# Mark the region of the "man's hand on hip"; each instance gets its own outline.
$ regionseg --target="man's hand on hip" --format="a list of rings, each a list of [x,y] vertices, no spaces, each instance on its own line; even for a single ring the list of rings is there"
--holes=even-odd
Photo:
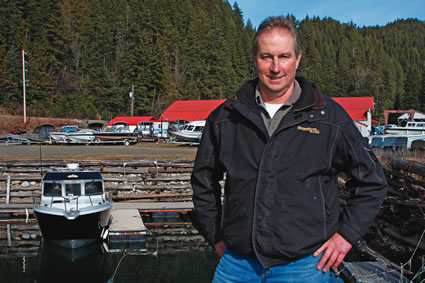
[[[223,242],[224,241],[221,241],[215,244],[215,249],[217,253],[220,257],[222,257],[225,249],[226,248]]]
[[[352,247],[350,243],[338,233],[335,233],[329,240],[322,245],[319,249],[315,251],[314,256],[316,257],[323,252],[323,254],[317,266],[317,270],[321,270],[326,273],[331,267],[336,268],[341,264],[346,255]]]

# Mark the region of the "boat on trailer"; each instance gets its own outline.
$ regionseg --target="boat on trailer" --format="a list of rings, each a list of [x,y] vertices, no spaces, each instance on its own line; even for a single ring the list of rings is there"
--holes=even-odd
[[[66,136],[66,142],[69,143],[77,143],[75,144],[81,143],[85,144],[94,142],[96,138],[95,139],[95,135],[92,133],[96,131],[95,130],[89,129],[83,129],[79,131],[72,133],[68,133]]]
[[[99,132],[93,132],[94,135],[96,139],[100,142],[109,142],[122,143],[126,145],[137,142],[138,138],[138,133],[134,131],[129,130],[127,127],[117,126],[113,126],[109,128],[108,127],[105,131]]]
[[[68,164],[67,168],[53,170],[46,173],[43,178],[42,183],[42,194],[33,194],[33,209],[37,219],[44,239],[63,247],[72,248],[82,247],[101,239],[109,224],[111,209],[111,204],[106,198],[103,178],[100,171],[86,170],[81,170],[78,164]]]
[[[196,121],[190,122],[184,125],[184,126],[181,130],[169,131],[169,135],[174,137],[177,141],[190,142],[200,142],[201,136],[202,138],[202,133],[205,126],[206,121],[204,120],[200,120],[202,121]]]
[[[420,122],[410,121],[412,122],[407,122],[407,123],[404,127],[400,126],[395,126],[385,129],[385,133],[387,134],[400,135],[412,135],[425,134],[425,122]]]

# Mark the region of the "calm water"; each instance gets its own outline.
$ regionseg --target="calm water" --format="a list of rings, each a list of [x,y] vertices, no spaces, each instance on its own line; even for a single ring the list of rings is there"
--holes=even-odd
[[[199,237],[193,235],[192,228],[186,226],[163,229],[154,226],[154,234],[147,237],[144,247],[141,252],[130,252],[108,253],[102,245],[97,243],[83,248],[71,250],[42,242],[36,223],[28,224],[0,224],[0,282],[71,282],[75,283],[84,282],[203,282],[210,282],[219,258],[210,248],[199,242]]]
[[[201,238],[191,224],[167,225],[155,225],[148,227],[149,232],[144,243],[124,252],[115,252],[121,247],[113,246],[105,247],[101,244],[95,243],[89,246],[77,249],[67,249],[43,242],[37,223],[33,221],[29,223],[0,223],[0,283],[31,282],[56,282],[60,283],[67,282],[77,283],[86,282],[94,283],[111,282],[211,282],[219,258],[215,253]],[[366,261],[371,260],[350,252],[346,259],[350,261]],[[399,255],[392,258],[393,262],[406,262],[406,255],[401,255],[399,250]],[[395,281],[379,281],[382,282],[399,282]],[[377,250],[382,253],[386,250]],[[370,244],[374,242],[369,238]],[[412,270],[418,270],[418,266]],[[122,248],[131,248],[127,246]]]

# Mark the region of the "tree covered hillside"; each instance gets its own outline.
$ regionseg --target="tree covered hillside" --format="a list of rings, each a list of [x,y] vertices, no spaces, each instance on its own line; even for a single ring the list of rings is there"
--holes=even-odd
[[[20,114],[22,110],[22,48],[26,53],[26,102],[30,115],[80,118],[111,117],[131,114],[131,103],[129,92],[135,86],[134,115],[158,115],[176,99],[211,99],[231,97],[244,81],[255,77],[255,69],[252,62],[251,41],[255,31],[249,20],[244,24],[243,11],[223,0],[64,0],[57,1],[45,0],[32,1],[13,0],[0,0],[0,106],[10,114]],[[375,96],[375,118],[381,118],[383,109],[399,109],[414,108],[424,111],[425,81],[425,23],[417,20],[400,20],[383,27],[358,28],[354,23],[341,23],[328,18],[314,18],[296,19],[291,16],[298,25],[303,52],[299,73],[318,84],[325,93],[331,96]]]

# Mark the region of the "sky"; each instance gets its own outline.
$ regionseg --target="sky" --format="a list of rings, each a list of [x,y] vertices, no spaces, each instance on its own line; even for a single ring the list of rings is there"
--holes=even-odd
[[[354,1],[346,0],[281,0],[236,0],[237,4],[242,11],[245,22],[250,19],[254,28],[257,28],[262,21],[269,16],[275,16],[291,14],[295,16],[297,20],[303,20],[307,15],[311,18],[318,15],[320,18],[329,17],[342,23],[347,23],[351,21],[359,27],[368,26],[383,26],[398,19],[416,18],[422,21],[425,21],[425,0],[358,0]],[[228,1],[232,5],[236,1]]]

